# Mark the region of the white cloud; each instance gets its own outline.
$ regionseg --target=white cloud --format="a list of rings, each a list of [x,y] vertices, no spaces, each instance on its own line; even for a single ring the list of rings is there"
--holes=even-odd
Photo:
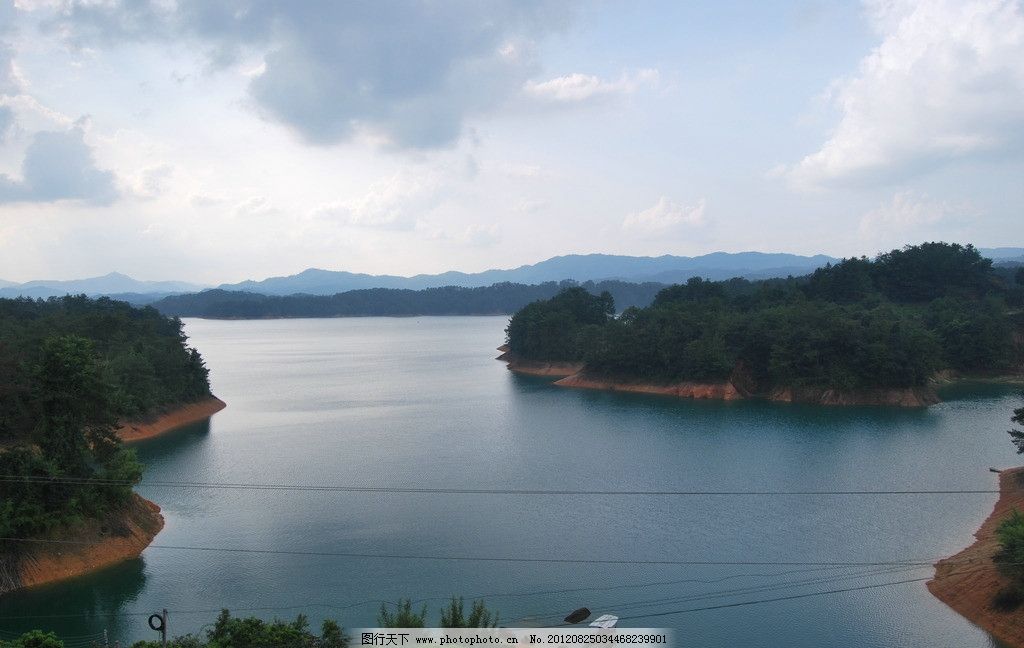
[[[9,95],[13,96],[21,93],[23,85],[23,81],[15,66],[14,57],[14,49],[7,43],[0,41],[0,95]]]
[[[624,220],[622,226],[624,230],[644,235],[664,234],[678,229],[703,225],[705,220],[705,209],[706,201],[702,198],[693,206],[688,207],[672,201],[663,195],[655,205],[645,210],[630,214]]]
[[[131,191],[136,197],[144,199],[155,199],[164,192],[167,182],[174,173],[174,167],[168,163],[143,169],[134,176],[131,185]]]
[[[658,70],[644,69],[633,74],[625,75],[614,81],[605,80],[593,75],[574,73],[540,82],[529,81],[523,86],[524,91],[529,97],[542,102],[560,104],[573,104],[594,101],[618,95],[630,94],[638,90],[641,86],[656,84],[659,78]]]
[[[0,144],[5,141],[10,130],[12,130],[14,125],[14,114],[10,107],[4,105],[0,105]]]
[[[890,200],[867,212],[862,216],[859,225],[859,232],[863,240],[898,245],[913,239],[935,237],[940,226],[955,225],[979,216],[978,211],[969,204],[930,199],[927,195],[905,190],[894,194]]]
[[[439,199],[440,179],[434,174],[417,174],[403,171],[378,181],[371,185],[366,193],[356,198],[320,206],[313,211],[314,218],[333,220],[341,223],[360,227],[395,230],[410,230],[416,227],[424,215],[434,207]]]
[[[489,246],[498,243],[502,237],[500,227],[496,224],[485,225],[481,224],[474,224],[466,228],[462,233],[460,239],[469,244],[475,246]]]
[[[92,148],[85,143],[83,128],[76,127],[66,131],[43,131],[35,133],[26,151],[22,164],[22,176],[19,180],[0,173],[0,203],[29,202],[52,202],[62,200],[80,200],[107,206],[119,197],[113,172],[97,168]]]
[[[193,207],[200,209],[219,205],[225,202],[224,198],[214,195],[203,193],[197,193],[190,195],[188,200],[189,204]]]
[[[280,217],[284,216],[284,212],[264,196],[252,196],[237,204],[234,209],[234,216],[240,219],[244,219],[248,221],[271,220],[278,221]]]
[[[390,147],[419,149],[449,146],[458,139],[468,118],[493,111],[517,96],[523,82],[536,72],[537,64],[532,43],[562,28],[572,19],[572,5],[561,0],[469,2],[327,2],[319,3],[270,0],[212,3],[207,0],[113,0],[99,3],[92,0],[67,0],[45,25],[77,48],[115,46],[134,41],[191,42],[208,52],[211,67],[238,65],[242,52],[258,52],[263,58],[259,65],[246,64],[242,72],[249,77],[249,94],[262,117],[289,127],[310,144],[331,144],[365,137]]]
[[[912,175],[957,159],[1008,152],[1018,154],[1024,151],[1024,14],[1017,0],[931,0],[920,2],[895,0],[869,2],[868,13],[883,40],[860,64],[857,74],[834,82],[827,95],[840,112],[840,121],[821,149],[782,171],[797,188],[812,188],[839,182],[863,181]]]

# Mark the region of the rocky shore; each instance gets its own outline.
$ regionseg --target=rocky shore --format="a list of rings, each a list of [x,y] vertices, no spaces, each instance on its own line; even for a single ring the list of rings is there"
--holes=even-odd
[[[73,535],[59,538],[60,542],[26,544],[27,548],[15,555],[0,556],[0,595],[21,588],[46,584],[81,575],[133,558],[137,558],[164,526],[164,519],[157,504],[133,494],[133,499],[123,510],[115,512],[103,520],[91,521]]]
[[[53,582],[85,574],[122,561],[138,557],[163,527],[164,521],[158,505],[134,493],[132,501],[124,508],[111,514],[102,520],[91,520],[72,534],[53,538],[54,542],[26,543],[17,553],[0,554],[0,595],[14,590]],[[122,423],[117,432],[123,442],[132,442],[150,438],[207,418],[226,407],[226,403],[215,397],[211,396],[203,400],[182,405],[146,420]]]
[[[663,395],[681,398],[725,400],[729,401],[750,398],[760,398],[777,402],[806,403],[825,405],[866,405],[912,407],[924,407],[941,402],[933,387],[848,390],[813,388],[779,388],[765,394],[754,393],[739,386],[743,381],[729,380],[712,383],[688,381],[662,384],[617,379],[587,374],[582,363],[562,362],[541,362],[522,359],[509,351],[507,345],[498,348],[502,353],[497,359],[506,362],[509,370],[517,373],[561,378],[552,384],[564,387]]]
[[[189,424],[201,421],[224,409],[227,405],[214,395],[199,401],[178,406],[171,410],[142,421],[125,422],[117,430],[118,437],[125,442],[132,442],[154,437]]]
[[[935,564],[935,578],[926,584],[932,594],[973,623],[1013,648],[1024,648],[1024,607],[1008,611],[998,610],[993,604],[996,594],[1010,583],[1009,578],[1001,573],[992,560],[1000,548],[995,533],[1001,521],[1015,509],[1024,511],[1024,467],[1001,471],[999,476],[1000,496],[992,512],[975,534],[976,541],[964,550]]]

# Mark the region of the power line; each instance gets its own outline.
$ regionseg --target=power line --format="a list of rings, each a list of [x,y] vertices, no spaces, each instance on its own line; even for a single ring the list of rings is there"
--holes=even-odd
[[[739,607],[767,603],[801,599],[833,594],[865,590],[896,585],[927,581],[936,578],[948,577],[976,571],[980,571],[985,568],[975,568],[975,569],[949,573],[942,576],[936,575],[932,577],[922,577],[829,590],[762,599],[720,604],[716,605],[631,615],[618,617],[620,621],[667,616],[678,614]],[[563,626],[570,624],[559,624]]]
[[[698,592],[687,594],[678,594],[660,598],[604,604],[601,606],[613,610],[617,613],[622,610],[710,599],[759,593],[848,580],[869,578],[873,576],[886,575],[927,568],[923,566],[898,566],[859,572],[787,581],[766,583],[722,590],[713,590],[709,592]],[[540,614],[519,617],[515,620],[528,620],[561,619],[564,615],[546,615]]]
[[[608,591],[626,589],[633,589],[689,583],[712,584],[739,578],[752,578],[787,575],[797,573],[832,571],[847,567],[814,567],[767,573],[763,572],[734,574],[712,579],[688,578],[666,580],[642,583],[631,583],[614,585],[568,588],[511,593],[490,593],[467,595],[462,598],[473,600],[485,599],[519,597],[574,593],[589,591]],[[451,597],[427,597],[411,601],[417,603],[433,600],[446,600]]]
[[[701,607],[624,616],[620,616],[619,620],[628,620],[737,607],[863,590],[930,580],[933,577],[921,577],[853,587],[829,590]],[[287,609],[302,609],[312,607],[325,607],[335,609],[345,609],[376,602],[393,605],[393,602],[372,599],[342,606],[319,603],[312,603],[296,606],[267,606],[251,608],[230,608],[233,612],[276,611]],[[864,578],[900,570],[878,570],[874,572],[850,575],[842,575],[830,579],[782,584],[769,584],[758,588],[746,588],[745,593],[751,593],[824,582],[854,578]],[[149,616],[152,612],[113,612],[115,613],[47,615],[3,616],[0,620],[86,617],[94,616],[121,617]],[[723,592],[713,592],[675,599],[672,601],[695,600],[734,595],[740,590],[728,590]],[[219,613],[223,608],[199,610],[168,610],[173,614]],[[980,571],[988,567],[982,567],[941,575],[934,575],[936,579]],[[608,606],[614,608],[643,607],[643,605],[626,603]],[[538,619],[547,617],[520,617],[514,620]],[[558,624],[564,626],[570,624]]]
[[[619,616],[620,620],[627,620],[744,606],[862,590],[929,580],[933,577],[921,577],[854,587],[837,589],[763,599],[700,607],[625,616]],[[854,578],[864,578],[900,570],[877,570],[872,572],[784,584],[773,584],[740,590],[730,590],[700,594],[675,599],[671,601],[698,600],[775,589]],[[396,604],[389,601],[371,599],[343,606],[320,603],[311,603],[293,606],[268,606],[245,608],[229,608],[232,612],[275,611],[290,609],[303,609],[311,607],[323,607],[342,610],[370,603]],[[0,620],[27,619],[69,618],[99,616],[112,617],[132,617],[149,616],[152,612],[111,612],[110,613],[47,615],[2,616]],[[218,613],[225,608],[210,608],[212,609],[168,610],[173,614]],[[934,575],[936,579],[980,571],[988,567],[982,567],[939,575]],[[639,603],[612,604],[607,607],[620,609],[646,606]],[[524,616],[513,620],[534,620],[553,617]],[[430,599],[420,599],[418,602]]]
[[[768,573],[763,572],[732,574],[718,578],[710,579],[689,578],[608,586],[599,586],[505,593],[480,593],[462,597],[472,600],[572,593],[587,591],[600,591],[652,587],[686,583],[712,584],[738,578],[778,576],[800,573],[846,569],[846,567],[815,567]],[[239,608],[234,606],[229,609],[234,612],[274,611],[322,607],[342,610],[374,603],[397,605],[393,602],[381,599],[370,599],[340,606],[318,602],[311,602],[306,604]],[[89,618],[95,616],[148,616],[152,612],[99,612],[73,614],[0,616],[0,620],[64,618]],[[223,608],[211,609],[169,610],[172,614],[218,613]],[[412,603],[419,603],[435,600],[448,600],[450,596],[416,598]]]
[[[645,560],[629,559],[554,558],[490,556],[460,556],[429,554],[398,554],[289,550],[151,544],[146,549],[155,549],[253,554],[384,559],[456,561],[505,563],[512,562],[531,563],[578,564],[714,566],[873,566],[896,565],[931,565],[937,560],[867,561],[724,561],[656,559]],[[32,538],[0,537],[0,542],[17,542],[74,545],[91,545],[86,541],[58,540]]]
[[[856,591],[931,580],[931,576],[865,585],[854,587],[777,597],[709,606],[651,613],[619,617],[620,621],[644,618],[658,617],[686,613],[746,606],[766,603],[800,599],[832,594]]]
[[[446,494],[548,496],[862,496],[999,494],[999,489],[889,489],[881,490],[859,489],[829,490],[598,490],[421,487],[297,484],[147,480],[137,485],[148,487],[225,489],[230,490],[372,493],[389,494]],[[0,483],[88,485],[109,486],[136,486],[132,481],[94,478],[6,475],[0,475]]]

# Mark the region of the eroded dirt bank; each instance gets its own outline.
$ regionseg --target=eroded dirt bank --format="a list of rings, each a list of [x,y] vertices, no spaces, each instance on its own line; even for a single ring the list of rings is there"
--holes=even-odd
[[[1024,510],[1024,467],[1002,471],[999,476],[1000,496],[992,512],[975,534],[976,541],[964,550],[937,563],[935,577],[926,584],[932,594],[973,623],[1014,648],[1024,648],[1024,607],[1008,612],[997,610],[992,604],[995,595],[1011,581],[999,571],[991,559],[1000,549],[994,533],[1000,522],[1015,509]]]
[[[729,400],[737,400],[747,398],[761,398],[772,401],[832,405],[866,405],[912,407],[925,407],[941,401],[932,387],[890,389],[869,389],[846,391],[831,389],[797,388],[780,388],[765,394],[754,394],[737,386],[744,381],[730,380],[714,383],[706,383],[687,381],[665,384],[640,382],[588,375],[582,363],[562,362],[543,362],[522,359],[511,353],[506,345],[498,348],[502,353],[497,359],[506,362],[509,370],[517,373],[561,378],[553,383],[558,386],[613,391],[654,394],[683,398]]]
[[[589,377],[579,372],[554,382],[557,386],[614,391],[654,394],[673,396],[681,398],[735,400],[745,398],[731,382],[712,383],[682,382],[664,385],[643,383],[636,383]]]
[[[117,431],[119,437],[122,441],[131,442],[151,438],[189,424],[203,420],[222,410],[226,407],[226,403],[215,397],[211,396],[200,401],[179,406],[170,411],[145,421],[124,423]]]
[[[496,359],[507,363],[508,369],[517,373],[540,376],[565,377],[575,374],[581,371],[583,367],[582,363],[562,362],[543,362],[528,360],[518,357],[509,350],[507,345],[503,345],[497,349],[502,352]]]
[[[138,557],[164,526],[164,519],[157,504],[134,494],[132,501],[123,509],[101,521],[92,521],[73,534],[59,539],[68,543],[41,543],[29,545],[16,555],[0,556],[0,595],[17,589],[45,584],[85,574],[122,561]]]

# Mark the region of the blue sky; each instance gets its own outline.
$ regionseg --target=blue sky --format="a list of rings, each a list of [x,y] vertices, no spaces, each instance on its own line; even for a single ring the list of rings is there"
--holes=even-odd
[[[145,279],[175,278],[210,283],[293,273],[308,267],[397,274],[511,267],[564,253],[679,254],[752,250],[867,256],[906,243],[943,239],[993,246],[1024,245],[1024,13],[1020,2],[1002,0],[740,3],[507,1],[342,3],[272,0],[6,1],[0,7],[0,279],[77,278],[117,270]]]

